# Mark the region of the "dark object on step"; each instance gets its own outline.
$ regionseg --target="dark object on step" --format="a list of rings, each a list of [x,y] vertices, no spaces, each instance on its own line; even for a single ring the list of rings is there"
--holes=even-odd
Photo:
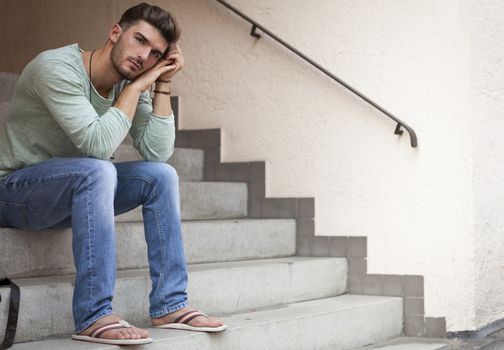
[[[18,286],[9,279],[5,278],[6,279],[0,279],[0,287],[6,286],[10,287],[10,303],[9,307],[7,325],[3,341],[0,345],[0,350],[9,349],[13,344],[16,332],[20,300],[20,291]],[[0,304],[1,302],[1,294],[0,296]]]

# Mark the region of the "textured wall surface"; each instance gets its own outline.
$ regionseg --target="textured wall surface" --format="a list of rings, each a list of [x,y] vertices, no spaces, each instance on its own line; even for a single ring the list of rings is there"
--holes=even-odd
[[[165,6],[176,15],[183,28],[182,47],[186,57],[186,68],[176,80],[174,91],[182,97],[182,128],[223,128],[223,161],[267,160],[267,195],[273,197],[316,197],[316,232],[320,235],[355,235],[368,237],[369,272],[373,273],[420,274],[425,276],[426,317],[446,316],[449,331],[474,329],[503,316],[504,308],[495,290],[502,290],[502,260],[495,259],[504,247],[500,233],[504,224],[499,211],[504,197],[498,181],[502,165],[499,138],[499,108],[502,103],[502,32],[502,5],[497,1],[448,0],[442,1],[414,0],[320,0],[307,2],[299,0],[229,0],[236,6],[414,127],[419,138],[419,149],[411,149],[407,135],[400,138],[393,134],[394,123],[266,37],[259,41],[249,36],[250,26],[215,2],[208,0],[167,0],[152,2]],[[20,0],[13,2],[1,0],[0,70],[19,72],[26,63],[41,50],[78,41],[85,50],[104,44],[107,31],[122,11],[135,1]],[[483,51],[477,52],[470,46],[474,40]]]
[[[250,2],[234,0],[235,4],[286,40],[310,55],[341,77],[413,125],[418,132],[420,148],[410,149],[407,137],[398,138],[393,135],[394,124],[267,38],[257,41],[248,35],[249,25],[209,1],[186,3],[182,21],[192,24],[185,29],[184,48],[196,54],[188,59],[185,79],[177,86],[184,98],[183,109],[187,117],[181,123],[185,128],[223,127],[223,157],[225,161],[267,160],[267,195],[272,196],[315,196],[317,235],[368,235],[369,271],[375,273],[425,274],[427,316],[447,316],[450,331],[475,328],[473,212],[471,135],[469,59],[469,48],[461,21],[458,2],[394,1],[318,1],[315,7],[311,2],[291,1],[287,7],[282,1]]]
[[[473,136],[472,140],[474,152],[474,193],[475,217],[476,279],[475,283],[476,297],[476,326],[481,327],[490,322],[504,317],[504,300],[501,292],[504,288],[504,184],[501,177],[504,172],[504,142],[502,137],[504,128],[504,54],[504,28],[502,24],[504,19],[504,2],[495,0],[485,1],[466,1],[464,11],[470,32],[472,45],[471,56],[471,64]]]

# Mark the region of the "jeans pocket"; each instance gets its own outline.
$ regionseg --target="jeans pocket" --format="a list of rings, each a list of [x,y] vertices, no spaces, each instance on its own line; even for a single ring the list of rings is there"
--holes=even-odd
[[[45,222],[39,214],[28,204],[23,204],[0,201],[0,227],[9,227],[21,229],[40,229],[46,226]]]

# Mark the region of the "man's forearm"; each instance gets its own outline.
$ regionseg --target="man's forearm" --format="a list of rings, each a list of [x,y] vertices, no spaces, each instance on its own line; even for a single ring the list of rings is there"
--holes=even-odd
[[[172,114],[171,99],[171,85],[169,81],[163,82],[157,81],[154,90],[155,96],[153,102],[153,114],[160,117],[167,117]]]
[[[115,107],[121,110],[126,114],[130,121],[132,121],[134,117],[138,103],[139,97],[141,93],[140,89],[139,89],[133,84],[129,84],[123,89],[118,98],[114,106]]]

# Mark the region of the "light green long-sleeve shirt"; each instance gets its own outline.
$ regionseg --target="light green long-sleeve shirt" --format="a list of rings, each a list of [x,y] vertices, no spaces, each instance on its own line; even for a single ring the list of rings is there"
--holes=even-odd
[[[10,103],[5,127],[0,136],[0,177],[18,169],[55,157],[90,157],[108,160],[129,132],[133,139],[134,145],[146,160],[165,162],[174,151],[175,131],[173,114],[166,119],[152,114],[152,102],[147,91],[140,96],[133,122],[129,120],[123,111],[112,106],[127,81],[116,85],[107,99],[100,96],[90,82],[84,67],[80,49],[77,44],[43,52],[27,65],[18,80]]]

